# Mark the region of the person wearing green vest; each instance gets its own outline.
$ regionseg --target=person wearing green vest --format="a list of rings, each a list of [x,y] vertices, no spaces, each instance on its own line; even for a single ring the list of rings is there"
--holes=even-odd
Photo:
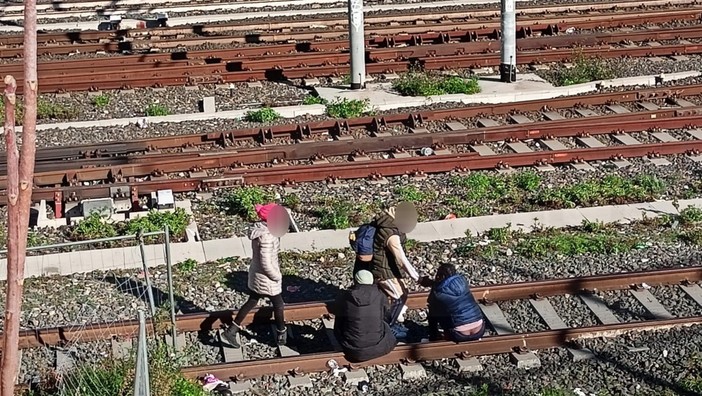
[[[389,312],[388,322],[392,326],[397,322],[403,322],[408,292],[403,280],[405,271],[414,281],[420,281],[420,275],[406,257],[403,246],[406,241],[406,234],[410,232],[417,226],[417,210],[411,202],[403,202],[394,207],[387,209],[375,219],[374,224],[376,228],[373,244],[372,273],[382,291],[393,300]]]

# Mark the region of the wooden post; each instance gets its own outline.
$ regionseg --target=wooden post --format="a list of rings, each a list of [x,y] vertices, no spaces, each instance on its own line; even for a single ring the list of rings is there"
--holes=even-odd
[[[19,370],[19,334],[27,240],[33,184],[33,178],[36,149],[36,121],[38,88],[37,69],[37,29],[36,0],[25,0],[24,19],[24,111],[21,153],[17,145],[14,127],[15,122],[16,82],[12,76],[5,76],[5,131],[8,177],[7,175],[8,221],[7,286],[3,340],[3,354],[0,369],[0,396],[13,396]]]

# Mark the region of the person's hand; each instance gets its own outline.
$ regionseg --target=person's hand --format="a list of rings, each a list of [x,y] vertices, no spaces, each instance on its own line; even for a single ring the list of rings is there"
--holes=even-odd
[[[418,282],[420,286],[425,287],[429,287],[433,286],[433,281],[430,277],[425,275],[425,276],[420,277],[419,281]]]

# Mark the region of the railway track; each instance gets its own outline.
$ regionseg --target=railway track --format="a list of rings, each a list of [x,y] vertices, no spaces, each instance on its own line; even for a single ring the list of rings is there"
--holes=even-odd
[[[148,58],[137,56],[114,59],[110,58],[85,61],[71,61],[43,63],[39,65],[40,91],[53,92],[163,86],[224,83],[260,80],[277,80],[342,75],[348,71],[350,56],[345,50],[316,51],[268,55],[244,55],[260,53],[261,49],[210,52],[209,57],[199,60],[174,60],[149,62]],[[520,55],[517,61],[520,65],[564,61],[579,56],[595,56],[605,58],[682,55],[702,53],[702,46],[687,40],[702,37],[702,27],[692,27],[685,29],[676,29],[636,32],[530,38],[518,40]],[[435,35],[438,44],[409,46],[404,48],[370,48],[367,52],[367,69],[370,74],[406,71],[414,67],[432,70],[494,66],[500,63],[499,53],[493,52],[500,45],[497,41],[473,42],[470,33],[463,31],[452,38],[467,41],[460,43],[441,43],[452,40],[450,35]],[[0,66],[0,73],[15,75],[19,91],[23,78],[18,63]],[[403,41],[418,44],[426,44],[424,40],[405,37]],[[192,55],[206,57],[202,51]],[[573,51],[574,46],[584,46],[578,51]],[[320,49],[326,46],[315,45],[313,49]],[[397,37],[392,40],[396,42],[404,38]]]
[[[674,88],[659,88],[507,104],[482,106],[409,114],[402,114],[346,120],[333,120],[301,125],[289,124],[264,129],[254,128],[227,132],[165,137],[132,142],[122,142],[38,150],[33,200],[54,201],[57,217],[62,217],[62,203],[81,199],[111,197],[130,200],[135,205],[141,196],[163,189],[171,189],[175,192],[206,190],[242,184],[272,184],[327,180],[334,183],[344,179],[444,172],[524,166],[542,166],[624,158],[696,153],[702,149],[702,136],[693,127],[702,124],[702,107],[682,98],[702,94],[702,85]],[[631,134],[656,129],[681,131],[649,134],[648,141],[639,141]],[[414,151],[424,147],[435,147],[436,155],[425,158]],[[512,124],[502,125],[486,117],[499,115]],[[451,120],[475,117],[470,127]],[[602,116],[587,107],[599,106],[610,114]],[[575,118],[561,117],[567,109]],[[0,178],[0,188],[4,188],[5,176]],[[171,176],[183,172],[185,177]]]
[[[593,276],[473,287],[472,291],[492,328],[481,341],[457,344],[446,342],[400,344],[388,355],[353,367],[382,364],[397,364],[407,360],[419,361],[515,352],[522,353],[555,347],[577,348],[578,339],[616,336],[629,331],[671,328],[702,323],[702,316],[676,317],[647,290],[659,287],[680,287],[696,304],[702,304],[702,289],[696,284],[702,280],[702,266]],[[342,366],[349,365],[338,351],[296,355],[294,340],[280,355],[288,355],[282,358],[239,361],[227,361],[217,364],[185,368],[181,371],[187,376],[194,378],[210,373],[222,378],[242,379],[277,374],[287,374],[294,370],[299,374],[326,371],[328,360],[335,360]],[[56,345],[66,346],[76,342],[87,342],[137,334],[138,322],[121,322],[74,327],[65,327],[24,331],[20,337],[20,347],[25,348]],[[514,334],[497,302],[528,300],[550,330]],[[547,298],[562,295],[577,296],[588,306],[601,325],[571,329],[560,317]],[[602,296],[612,291],[627,291],[640,302],[648,313],[646,320],[622,323],[603,303]],[[232,319],[232,311],[222,311],[211,313],[199,313],[177,316],[178,332],[211,332]],[[327,318],[324,325],[327,329],[333,327],[331,301],[292,304],[286,305],[286,319],[289,323]],[[269,306],[254,311],[247,316],[244,324],[269,322],[272,314]],[[407,304],[410,309],[425,309],[428,292],[410,293]],[[326,340],[314,339],[319,343],[335,345],[329,330]]]
[[[313,19],[278,22],[254,23],[247,22],[227,25],[198,25],[188,29],[180,28],[168,28],[133,30],[123,30],[112,32],[94,31],[59,33],[42,33],[38,35],[39,55],[102,52],[134,52],[181,48],[206,44],[234,45],[260,43],[279,43],[291,40],[304,40],[337,39],[346,35],[347,18],[321,20]],[[572,28],[581,28],[635,26],[643,24],[691,21],[699,20],[701,7],[683,4],[678,8],[658,8],[658,1],[642,10],[639,3],[625,3],[616,7],[600,3],[568,6],[552,6],[520,10],[520,25],[522,36],[554,33]],[[500,23],[496,10],[480,11],[472,10],[460,12],[436,12],[431,10],[421,15],[413,12],[381,16],[368,16],[365,20],[367,34],[377,40],[389,35],[421,34],[431,30],[450,33],[455,30],[470,31],[477,37],[485,35],[495,36]],[[0,36],[0,57],[18,57],[22,55],[22,36]]]

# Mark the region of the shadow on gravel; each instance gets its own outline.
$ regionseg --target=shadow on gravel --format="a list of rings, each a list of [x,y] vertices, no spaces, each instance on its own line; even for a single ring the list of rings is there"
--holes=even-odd
[[[286,303],[293,303],[317,301],[328,300],[335,300],[341,290],[337,286],[305,278],[295,275],[289,276],[283,276],[283,298]],[[241,293],[248,294],[248,273],[244,271],[236,271],[227,275],[227,280],[226,285],[231,289]]]
[[[105,276],[105,281],[115,286],[116,289],[126,294],[130,294],[142,300],[148,305],[149,299],[146,285],[140,281],[133,278],[123,277],[118,277],[113,275]],[[185,314],[190,313],[202,312],[205,310],[198,306],[191,301],[185,299],[175,294],[174,298],[176,309]],[[151,288],[156,308],[160,308],[169,303],[169,299],[168,294],[153,286]]]

